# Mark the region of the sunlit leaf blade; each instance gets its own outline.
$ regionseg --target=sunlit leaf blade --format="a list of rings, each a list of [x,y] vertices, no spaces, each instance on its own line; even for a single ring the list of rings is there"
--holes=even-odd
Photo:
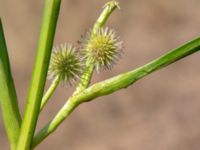
[[[11,143],[11,149],[14,149],[16,145],[20,127],[21,121],[21,119],[18,105],[16,93],[12,76],[10,68],[9,59],[7,50],[6,43],[4,35],[2,23],[0,18],[0,102],[3,118],[6,129],[10,143]]]

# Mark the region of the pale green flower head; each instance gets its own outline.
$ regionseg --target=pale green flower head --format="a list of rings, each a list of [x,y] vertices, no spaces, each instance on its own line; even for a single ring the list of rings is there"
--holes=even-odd
[[[80,76],[82,72],[82,65],[81,61],[80,56],[77,52],[76,48],[69,44],[65,44],[62,44],[59,46],[54,47],[53,50],[51,57],[49,68],[49,77],[52,78],[59,77],[61,81],[72,83],[76,81]]]
[[[84,40],[83,51],[84,57],[90,62],[94,64],[97,71],[103,70],[106,69],[111,69],[113,66],[119,59],[122,53],[122,47],[123,49],[122,43],[116,35],[116,34],[113,30],[109,29],[107,27],[99,30],[94,34],[91,33],[93,32],[88,33],[88,34],[85,41]]]

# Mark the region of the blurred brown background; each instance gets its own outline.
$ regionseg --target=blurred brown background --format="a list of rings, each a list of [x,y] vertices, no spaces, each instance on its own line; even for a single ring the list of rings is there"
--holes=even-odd
[[[155,73],[136,83],[127,89],[80,106],[52,135],[37,148],[37,150],[196,150],[200,149],[200,66],[200,54],[196,53],[162,70]],[[199,10],[200,4],[200,0],[120,0],[121,10],[114,13],[109,21],[107,25],[115,29],[124,41],[125,45],[123,58],[113,70],[94,74],[93,83],[132,69],[144,64],[173,48],[199,35],[200,33],[200,15]],[[26,98],[37,45],[44,0],[22,0],[18,1],[10,0],[0,0],[0,15],[3,21],[11,62],[13,74],[17,89],[21,110],[23,110]],[[93,24],[100,12],[102,5],[108,0],[63,0],[56,33],[55,44],[69,42],[77,45],[77,41]],[[42,113],[39,119],[38,129],[40,128],[54,116],[70,94],[74,88],[64,87],[61,85],[46,108]],[[0,119],[0,150],[9,150],[7,139],[1,117]]]

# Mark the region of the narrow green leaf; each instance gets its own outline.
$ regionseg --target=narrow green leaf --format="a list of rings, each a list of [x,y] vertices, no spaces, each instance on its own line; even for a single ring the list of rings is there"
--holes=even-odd
[[[30,86],[28,98],[25,111],[24,118],[23,120],[18,143],[17,148],[17,150],[29,150],[31,145],[32,140],[36,126],[40,109],[41,102],[45,85],[48,67],[52,48],[56,26],[60,8],[61,0],[46,0],[45,2],[44,17],[43,15],[42,25],[39,43],[36,59],[36,60],[33,72],[32,80]]]
[[[17,141],[18,136],[21,122],[21,118],[18,105],[16,93],[12,76],[11,72],[10,67],[9,59],[7,50],[6,43],[4,35],[2,23],[0,18],[0,103],[3,116],[3,118],[7,133],[11,145],[11,149],[13,149],[16,147]]]

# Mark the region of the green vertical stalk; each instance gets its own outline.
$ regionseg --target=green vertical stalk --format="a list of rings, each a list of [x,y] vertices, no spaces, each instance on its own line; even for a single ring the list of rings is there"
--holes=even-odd
[[[17,148],[17,150],[29,150],[32,142],[32,140],[36,126],[37,121],[40,110],[40,107],[44,89],[48,68],[51,52],[55,33],[57,21],[59,13],[60,8],[61,0],[46,0],[45,5],[44,14],[43,18],[41,31],[39,43],[36,59],[36,61],[33,72],[32,80],[30,86],[26,107],[21,129],[18,143]]]
[[[119,5],[117,1],[113,0],[105,4],[104,9],[95,23],[92,30],[91,36],[96,34],[98,30],[102,28],[105,24],[109,17],[116,8],[119,8]],[[78,93],[88,87],[91,81],[92,76],[94,69],[94,64],[87,60],[86,59],[85,69],[82,76],[81,75],[81,80],[74,93],[74,95]]]
[[[17,142],[19,131],[21,123],[21,118],[18,105],[16,93],[14,85],[14,83],[11,72],[10,67],[9,59],[7,49],[6,43],[4,35],[2,23],[0,18],[0,103],[3,116],[4,123],[6,128],[6,130],[11,147],[11,149],[15,149]]]
[[[50,134],[55,131],[60,124],[68,117],[79,104],[93,100],[98,97],[110,94],[115,92],[121,89],[126,88],[134,83],[138,80],[152,73],[153,72],[163,68],[179,60],[200,50],[200,37],[199,37],[173,50],[154,60],[149,63],[142,66],[134,70],[124,73],[120,74],[116,76],[101,82],[95,84],[82,91],[75,95],[71,97],[57,114],[51,121],[47,124],[35,135],[32,146],[35,147]]]

